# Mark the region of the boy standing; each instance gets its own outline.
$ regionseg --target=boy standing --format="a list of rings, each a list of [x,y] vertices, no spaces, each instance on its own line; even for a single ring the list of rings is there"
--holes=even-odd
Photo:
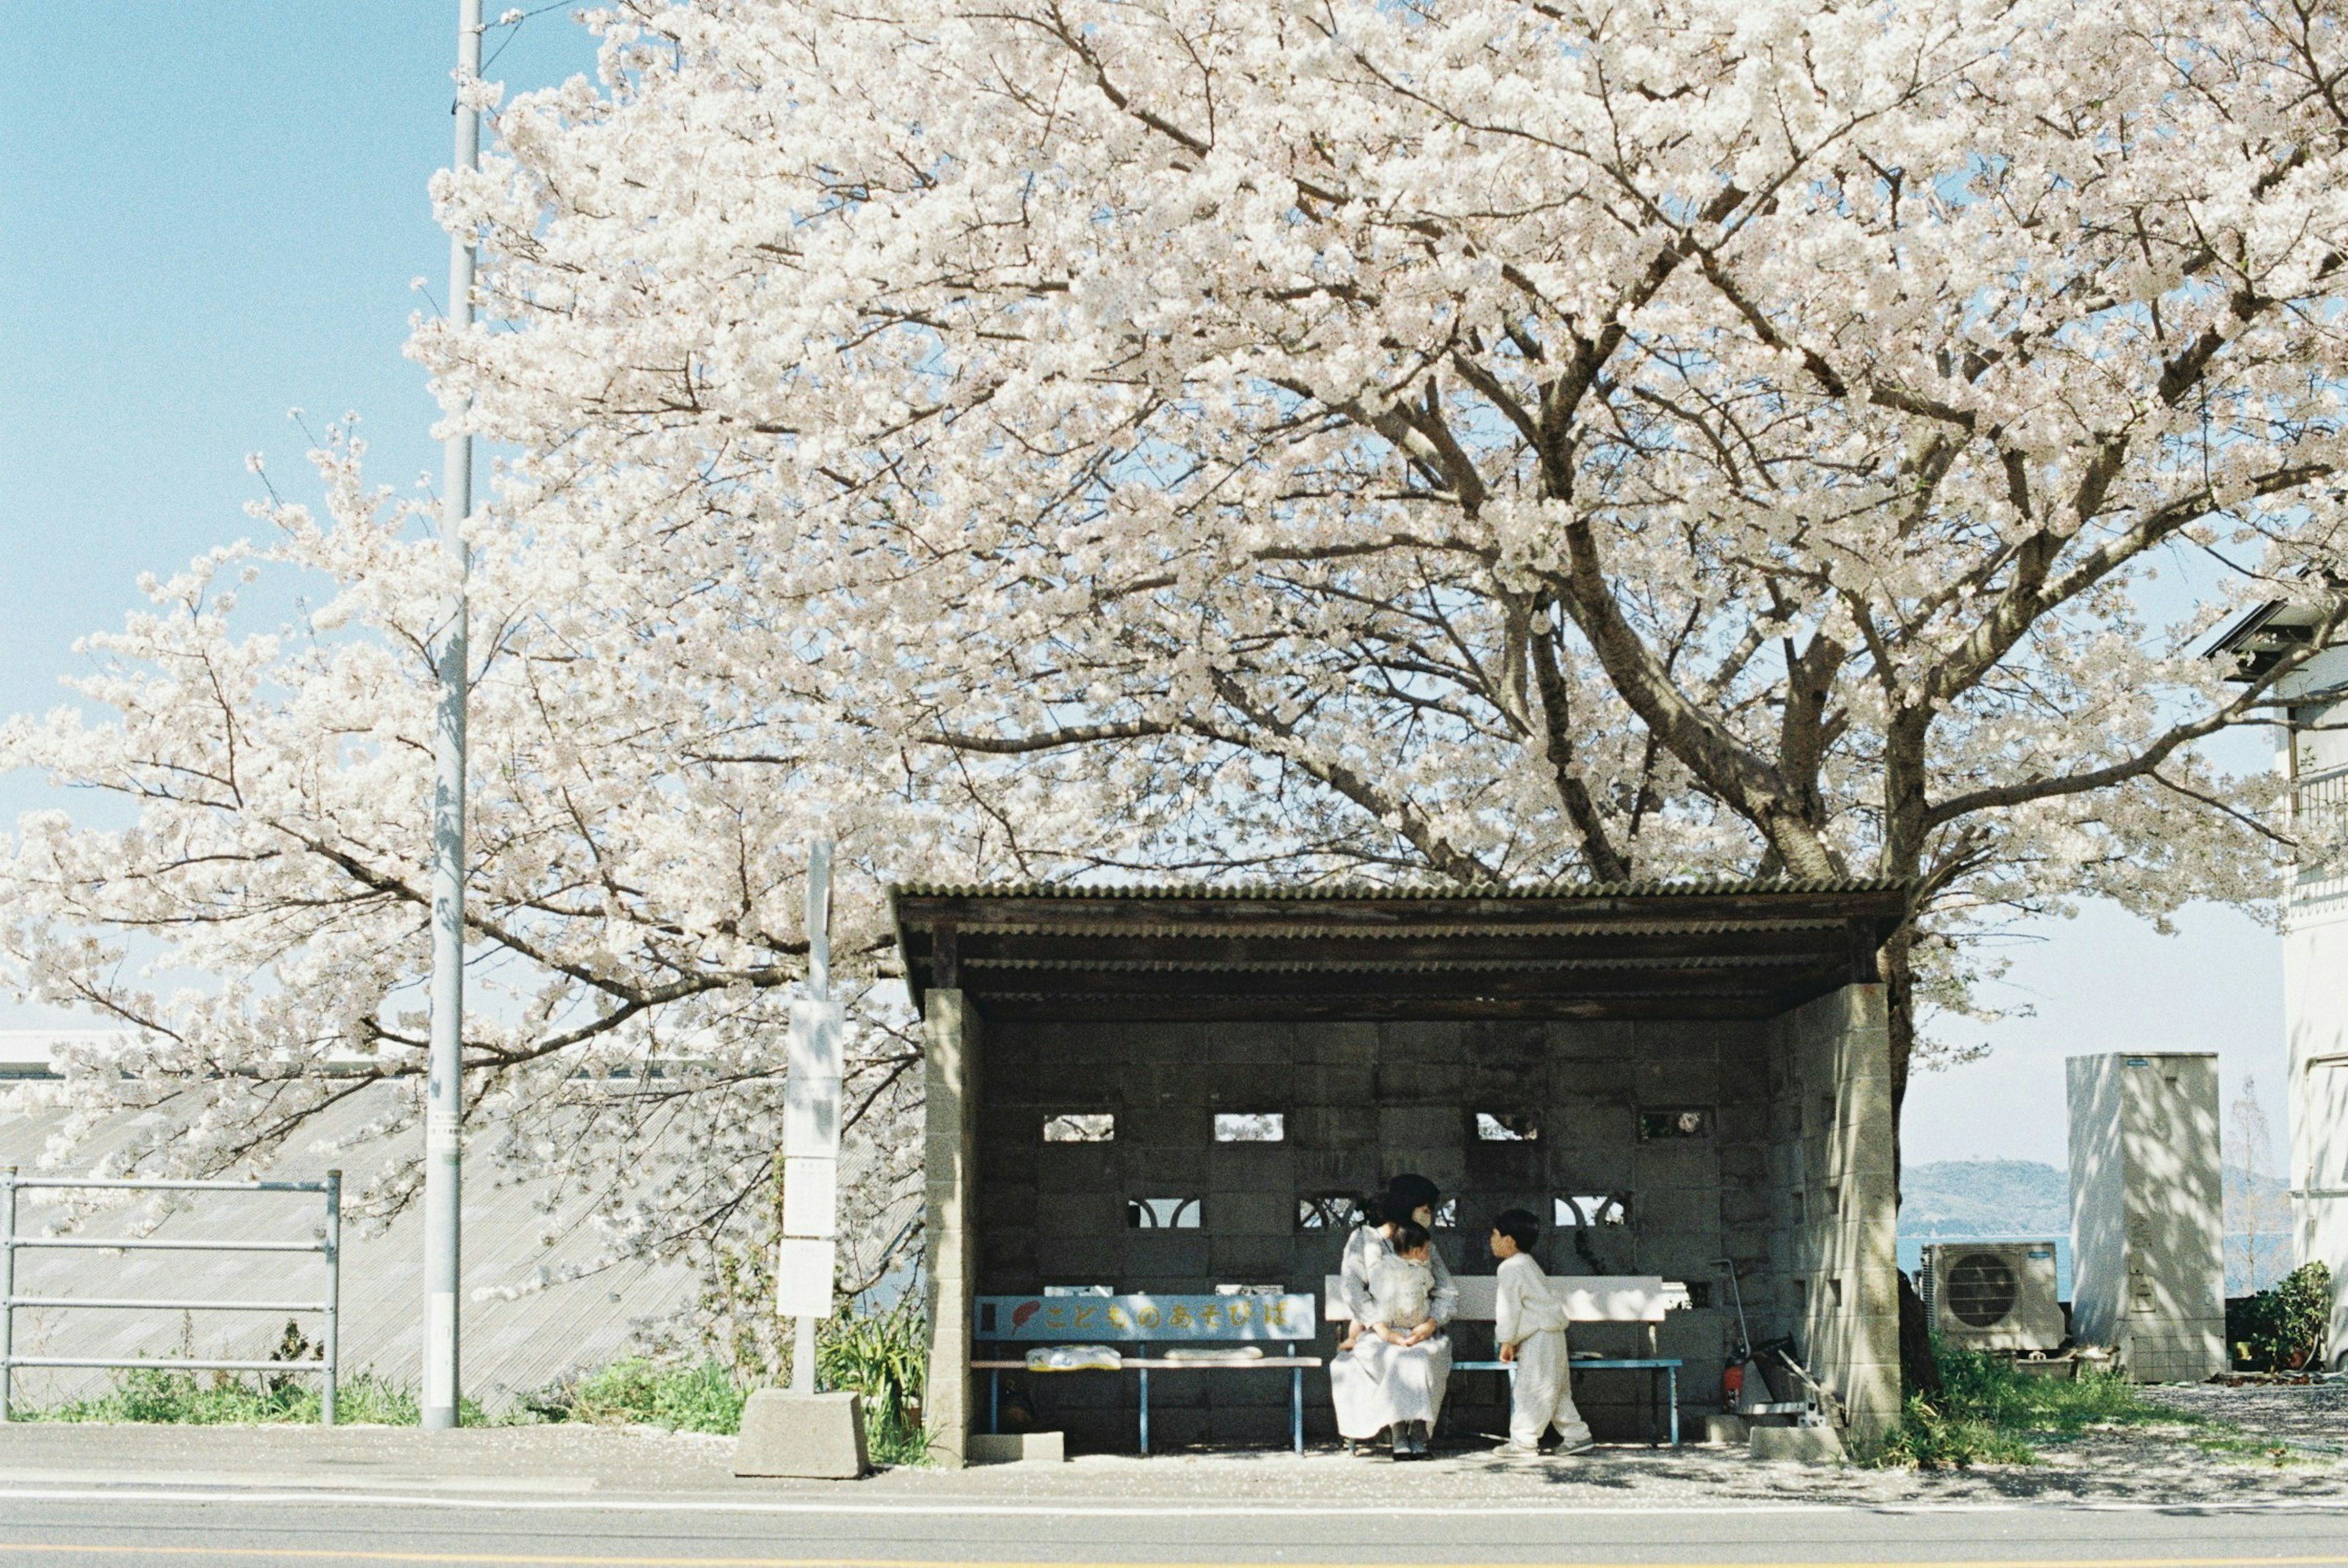
[[[1564,1306],[1551,1294],[1546,1276],[1530,1252],[1540,1236],[1538,1218],[1523,1209],[1509,1209],[1495,1217],[1489,1245],[1498,1260],[1496,1336],[1500,1361],[1514,1363],[1509,1441],[1501,1451],[1512,1455],[1538,1455],[1540,1439],[1553,1426],[1560,1435],[1561,1453],[1580,1453],[1594,1447],[1593,1436],[1580,1416],[1570,1396]]]

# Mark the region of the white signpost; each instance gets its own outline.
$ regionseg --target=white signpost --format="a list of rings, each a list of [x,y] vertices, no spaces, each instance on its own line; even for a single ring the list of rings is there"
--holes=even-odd
[[[786,1046],[783,1225],[776,1259],[777,1310],[796,1321],[791,1390],[760,1390],[746,1405],[734,1469],[737,1475],[842,1477],[861,1473],[865,1461],[860,1400],[853,1394],[818,1395],[815,1388],[818,1323],[834,1313],[839,1158],[844,1062],[844,1010],[831,999],[829,937],[831,843],[819,839],[810,844],[807,895],[808,997],[790,1008]]]
[[[777,1264],[778,1311],[797,1320],[792,1387],[801,1394],[814,1394],[817,1323],[832,1313],[836,1271],[837,1184],[843,1059],[844,1010],[830,999],[829,937],[831,844],[819,839],[809,845],[806,925],[808,936],[808,999],[792,1004],[787,1050],[783,1232]]]

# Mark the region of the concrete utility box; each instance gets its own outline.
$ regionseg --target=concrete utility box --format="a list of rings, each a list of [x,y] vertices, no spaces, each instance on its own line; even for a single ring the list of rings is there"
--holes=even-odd
[[[2073,1245],[2073,1336],[2081,1344],[2111,1346],[2137,1382],[2199,1381],[2225,1368],[2219,1090],[2215,1053],[2155,1053],[2074,1056],[2067,1064]]]
[[[1368,1194],[1405,1170],[1439,1184],[1436,1244],[1459,1274],[1488,1276],[1488,1222],[1501,1207],[1529,1207],[1544,1223],[1537,1259],[1550,1275],[1642,1273],[1687,1283],[1692,1301],[1660,1323],[1578,1326],[1577,1348],[1678,1358],[1684,1419],[1715,1412],[1735,1324],[1725,1258],[1733,1258],[1756,1337],[1790,1336],[1866,1442],[1898,1418],[1899,1392],[1890,1061],[1876,950],[1904,908],[1905,889],[1885,884],[1764,882],[1471,890],[899,887],[891,895],[910,987],[927,1025],[926,1217],[933,1340],[924,1411],[941,1463],[974,1458],[988,1428],[1063,1431],[1073,1450],[1134,1450],[1138,1380],[1133,1373],[988,1377],[973,1314],[980,1296],[1322,1290]],[[1285,1444],[1291,1434],[1287,1373],[1159,1369],[1150,1376],[1151,1431],[1156,1444]],[[1576,1400],[1600,1436],[1645,1440],[1666,1424],[1648,1373],[1578,1373]],[[1453,1430],[1500,1430],[1507,1385],[1492,1373],[1459,1373],[1446,1399]],[[1303,1373],[1305,1434],[1334,1436],[1325,1370]],[[1492,1355],[1488,1323],[1454,1328],[1459,1359]],[[1326,1359],[1335,1339],[1317,1322],[1296,1354]]]

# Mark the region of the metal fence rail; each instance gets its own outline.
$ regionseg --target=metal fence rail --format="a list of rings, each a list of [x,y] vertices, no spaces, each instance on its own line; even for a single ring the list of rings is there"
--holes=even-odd
[[[24,1177],[13,1164],[0,1173],[0,1423],[12,1419],[13,1374],[17,1368],[142,1368],[161,1370],[226,1370],[321,1375],[321,1424],[335,1425],[338,1368],[341,1170],[330,1171],[320,1182],[159,1180]],[[323,1315],[323,1358],[313,1361],[19,1356],[15,1351],[15,1316],[19,1307],[50,1309],[260,1312]],[[189,1300],[17,1295],[16,1254],[27,1250],[152,1250],[322,1254],[325,1271],[323,1300]],[[324,1235],[315,1242],[237,1241],[174,1238],[27,1236],[18,1234],[18,1193],[27,1189],[85,1189],[322,1194],[324,1202]]]
[[[2348,765],[2298,775],[2291,783],[2291,822],[2295,835],[2304,841],[2316,840],[2315,852],[2327,856],[2338,848],[2336,841],[2348,827]]]

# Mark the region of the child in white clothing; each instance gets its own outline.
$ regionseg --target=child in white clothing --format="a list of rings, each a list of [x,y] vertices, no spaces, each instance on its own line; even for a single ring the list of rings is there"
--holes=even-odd
[[[1435,1289],[1430,1234],[1413,1221],[1397,1224],[1391,1240],[1392,1251],[1375,1265],[1368,1275],[1374,1310],[1372,1320],[1357,1325],[1339,1348],[1349,1350],[1365,1332],[1398,1345],[1415,1344],[1427,1336],[1416,1332],[1425,1326],[1432,1330],[1432,1304]]]
[[[1552,1427],[1560,1434],[1561,1453],[1577,1453],[1595,1446],[1591,1433],[1579,1415],[1570,1394],[1564,1307],[1554,1296],[1540,1264],[1529,1255],[1539,1236],[1539,1221],[1528,1211],[1511,1208],[1495,1217],[1489,1245],[1498,1262],[1495,1329],[1500,1360],[1514,1363],[1509,1441],[1502,1451],[1514,1455],[1537,1455],[1540,1438]]]

